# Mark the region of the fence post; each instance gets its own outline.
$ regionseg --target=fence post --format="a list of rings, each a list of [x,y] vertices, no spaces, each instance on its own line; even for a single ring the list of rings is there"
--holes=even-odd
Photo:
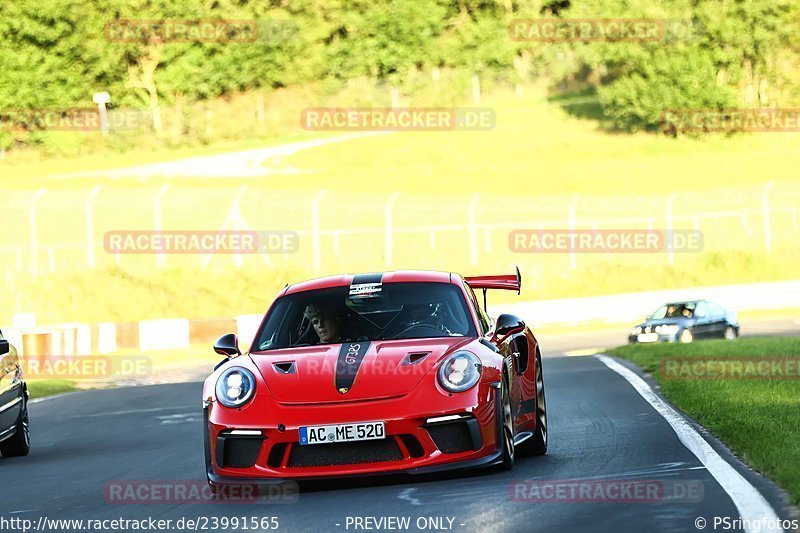
[[[321,267],[320,234],[320,226],[319,205],[327,190],[323,189],[318,191],[312,202],[312,235],[313,263],[316,272],[320,271]]]
[[[673,205],[676,198],[676,193],[671,193],[666,201],[665,216],[665,243],[667,250],[668,263],[670,266],[674,264],[674,250],[673,246],[674,242],[673,233]]]
[[[770,217],[769,194],[773,184],[770,180],[764,187],[762,195],[762,206],[764,229],[764,237],[765,247],[767,254],[771,253],[772,244],[771,223]]]
[[[468,223],[470,243],[470,252],[471,264],[476,267],[478,260],[477,209],[480,201],[480,194],[475,194],[472,199],[469,208]]]
[[[89,269],[95,269],[94,239],[93,208],[93,202],[95,198],[101,190],[102,186],[97,186],[92,189],[87,198],[86,203],[86,231],[87,253],[87,261]]]
[[[393,243],[393,232],[392,217],[393,205],[398,196],[398,193],[392,193],[385,207],[385,259],[387,268],[391,266],[392,261]]]
[[[38,276],[38,251],[37,230],[36,209],[36,205],[39,200],[45,193],[47,189],[45,188],[41,188],[35,193],[31,199],[29,207],[29,220],[30,242],[32,257],[32,272],[34,276]]]
[[[163,198],[167,191],[171,188],[171,184],[164,184],[157,194],[154,203],[154,222],[155,230],[159,235],[163,230],[162,205]],[[158,267],[163,267],[165,263],[165,256],[162,250],[157,253],[157,258],[156,262]]]
[[[579,197],[577,194],[572,197],[569,207],[568,214],[568,221],[571,238],[571,243],[569,255],[569,266],[570,270],[576,270],[576,254],[574,244],[576,224],[576,207]]]

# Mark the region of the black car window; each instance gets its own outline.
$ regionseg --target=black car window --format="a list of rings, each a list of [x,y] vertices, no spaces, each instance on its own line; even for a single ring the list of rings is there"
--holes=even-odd
[[[466,300],[457,286],[450,283],[404,282],[384,284],[368,291],[356,292],[348,286],[305,291],[281,297],[275,303],[257,337],[254,350],[261,351],[311,345],[364,341],[441,337],[476,337],[477,333],[468,312]]]
[[[692,318],[694,315],[696,304],[695,302],[688,302],[684,303],[675,303],[662,306],[655,311],[650,317],[651,320],[658,320],[666,318]]]

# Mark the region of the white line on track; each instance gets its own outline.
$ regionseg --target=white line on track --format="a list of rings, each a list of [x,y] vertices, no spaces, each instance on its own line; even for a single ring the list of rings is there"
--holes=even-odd
[[[595,357],[630,383],[639,394],[668,422],[686,448],[695,455],[728,494],[739,512],[741,519],[752,526],[755,522],[755,527],[745,528],[747,532],[769,531],[778,532],[784,531],[780,526],[770,529],[765,526],[778,524],[778,518],[774,510],[760,492],[714,450],[702,436],[688,423],[686,419],[654,392],[644,380],[629,369],[607,356],[597,354]],[[759,524],[765,525],[759,529]]]
[[[416,488],[406,488],[398,495],[398,499],[407,501],[413,506],[418,506],[422,505],[420,501],[415,497],[411,495],[418,489]]]

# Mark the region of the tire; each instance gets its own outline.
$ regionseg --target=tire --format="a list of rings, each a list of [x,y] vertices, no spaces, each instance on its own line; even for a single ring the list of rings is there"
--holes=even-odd
[[[501,410],[503,434],[498,437],[502,439],[503,445],[502,461],[500,465],[500,470],[508,471],[513,468],[515,461],[515,451],[513,421],[510,399],[510,387],[507,379],[504,375],[502,382],[501,397]]]
[[[681,333],[679,337],[679,342],[682,343],[691,343],[694,339],[692,331],[690,329],[686,328]]]
[[[27,456],[30,451],[30,444],[29,421],[27,406],[24,390],[23,392],[22,403],[22,408],[16,424],[16,431],[12,437],[0,443],[0,453],[4,457],[16,457]]]
[[[545,388],[543,377],[541,358],[537,349],[535,362],[536,382],[536,415],[537,425],[532,437],[520,444],[519,450],[526,455],[537,456],[545,455],[548,447],[548,440],[547,417]]]
[[[727,340],[734,340],[738,337],[736,330],[731,326],[727,326],[724,333],[724,338]]]

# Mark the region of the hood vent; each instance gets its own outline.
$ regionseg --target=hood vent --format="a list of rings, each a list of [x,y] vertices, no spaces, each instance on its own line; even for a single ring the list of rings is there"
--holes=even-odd
[[[292,360],[291,362],[282,362],[274,363],[274,367],[278,373],[287,374],[294,374],[296,371],[295,364]]]
[[[410,352],[403,361],[403,365],[412,365],[417,364],[424,360],[432,352],[427,351],[425,352]]]

